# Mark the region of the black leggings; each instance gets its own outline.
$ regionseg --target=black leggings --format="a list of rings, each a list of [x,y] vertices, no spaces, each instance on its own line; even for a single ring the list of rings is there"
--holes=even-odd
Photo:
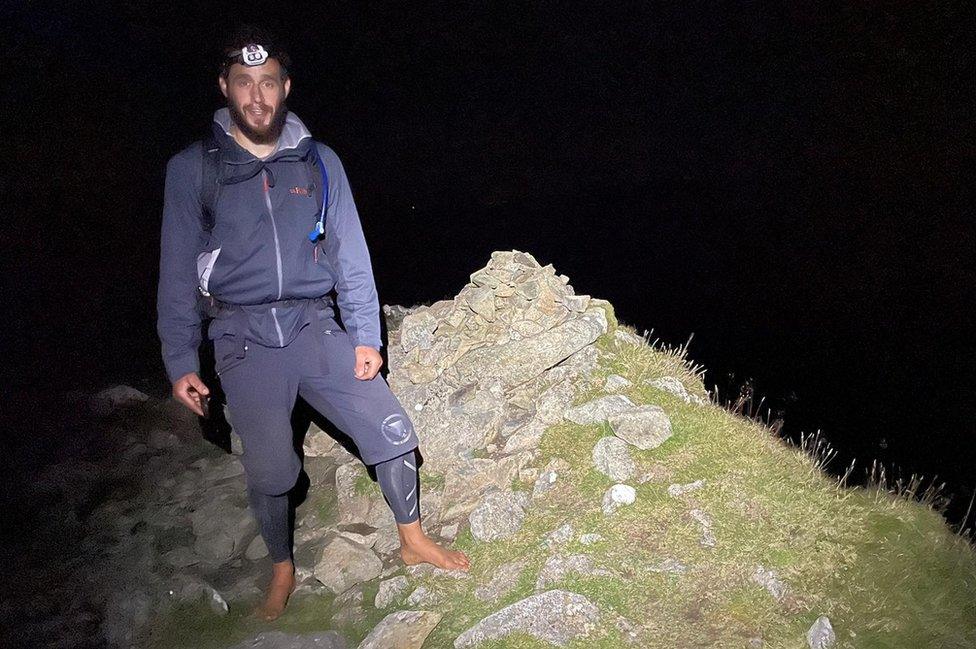
[[[412,449],[401,455],[375,465],[377,480],[386,501],[390,507],[398,524],[404,524],[419,520],[419,477],[416,467],[415,453]],[[273,496],[260,493],[252,489],[248,489],[248,495],[251,506],[272,560],[276,563],[292,559],[289,523],[289,499],[287,493]]]
[[[394,515],[395,520],[399,525],[419,520],[419,477],[416,467],[415,453],[412,449],[402,455],[375,465],[376,476],[383,494]]]

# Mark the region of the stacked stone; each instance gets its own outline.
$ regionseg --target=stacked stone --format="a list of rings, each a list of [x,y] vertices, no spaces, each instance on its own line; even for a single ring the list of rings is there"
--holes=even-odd
[[[499,345],[536,336],[559,325],[574,315],[585,312],[590,302],[590,296],[575,294],[567,276],[556,274],[552,265],[541,266],[531,254],[517,251],[495,251],[487,266],[471,274],[470,280],[455,298],[420,307],[402,318],[397,345],[390,344],[390,361],[392,370],[414,384],[431,382],[471,350],[491,345]]]

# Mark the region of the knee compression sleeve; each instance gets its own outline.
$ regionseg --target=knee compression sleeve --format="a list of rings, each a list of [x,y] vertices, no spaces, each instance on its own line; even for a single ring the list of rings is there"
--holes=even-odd
[[[402,524],[413,522],[419,519],[419,478],[417,470],[414,451],[413,450],[390,460],[379,463],[375,466],[377,478],[384,496],[392,511],[396,522]]]
[[[265,542],[272,561],[276,563],[291,559],[291,544],[289,530],[289,499],[287,494],[272,496],[261,493],[249,488],[247,493],[254,515],[258,522],[262,538]]]

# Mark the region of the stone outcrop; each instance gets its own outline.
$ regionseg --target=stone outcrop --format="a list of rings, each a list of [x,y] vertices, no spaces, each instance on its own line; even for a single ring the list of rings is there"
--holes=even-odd
[[[502,638],[516,631],[521,631],[539,640],[558,646],[564,646],[574,639],[588,636],[598,623],[601,616],[598,607],[583,595],[561,590],[551,590],[533,595],[507,606],[483,619],[457,637],[454,643],[455,649],[473,647],[482,642]]]

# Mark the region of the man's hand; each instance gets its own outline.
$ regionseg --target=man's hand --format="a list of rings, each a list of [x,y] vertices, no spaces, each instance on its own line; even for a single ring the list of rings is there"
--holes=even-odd
[[[191,410],[200,416],[204,416],[201,400],[203,396],[209,395],[209,390],[199,377],[196,372],[191,372],[178,379],[173,385],[173,396]]]
[[[355,348],[356,358],[355,375],[357,379],[364,380],[369,380],[375,377],[383,363],[381,356],[375,348],[367,346],[358,346]]]

